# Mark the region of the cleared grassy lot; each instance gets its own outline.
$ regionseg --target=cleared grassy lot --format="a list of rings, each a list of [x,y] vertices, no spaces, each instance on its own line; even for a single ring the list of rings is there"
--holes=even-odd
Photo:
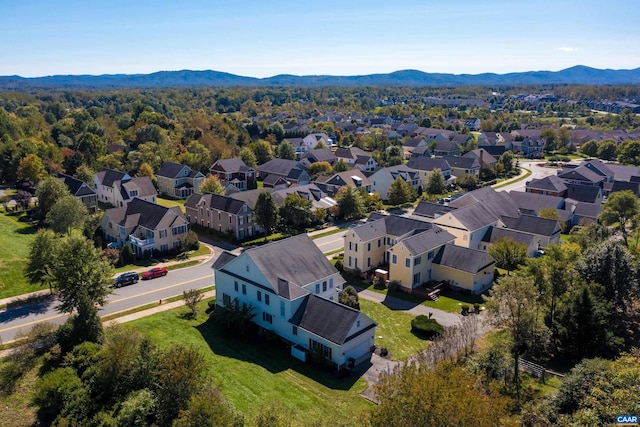
[[[232,338],[226,335],[202,313],[195,320],[185,317],[186,307],[135,320],[131,324],[150,336],[158,346],[165,347],[180,344],[194,347],[203,352],[210,366],[209,373],[212,382],[220,387],[228,400],[241,412],[245,414],[246,419],[250,419],[264,406],[280,405],[289,414],[294,425],[308,425],[323,419],[325,425],[337,425],[339,420],[343,425],[362,425],[362,412],[372,407],[370,403],[357,395],[368,387],[365,381],[356,377],[338,378],[334,373],[321,371],[291,357],[287,349],[276,344],[253,340]],[[202,303],[202,311],[206,305]]]
[[[19,217],[11,213],[8,214],[0,214],[0,299],[14,296],[46,288],[30,285],[24,276],[24,270],[27,260],[30,245],[34,238],[37,228],[29,223],[18,221]],[[22,211],[18,214],[22,215]]]

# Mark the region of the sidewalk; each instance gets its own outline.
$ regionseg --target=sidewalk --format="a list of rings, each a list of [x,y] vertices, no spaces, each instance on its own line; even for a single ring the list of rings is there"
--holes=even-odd
[[[0,307],[20,301],[26,301],[33,298],[45,297],[51,295],[50,290],[46,289],[2,299],[0,299]],[[216,251],[213,246],[200,242],[211,250],[210,255],[201,255],[193,257],[183,261],[171,261],[154,264],[153,267],[161,267],[165,267],[175,265],[186,262],[193,261],[207,262],[216,255]],[[139,273],[142,273],[152,268],[153,266],[134,268],[128,271]],[[113,276],[114,278],[123,273],[118,273]]]

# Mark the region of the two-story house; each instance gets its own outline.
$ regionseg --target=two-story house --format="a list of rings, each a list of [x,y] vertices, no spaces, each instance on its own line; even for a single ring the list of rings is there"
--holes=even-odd
[[[310,178],[308,174],[297,161],[285,159],[274,158],[274,159],[268,161],[258,167],[260,178],[264,180],[271,175],[274,180],[277,176],[284,179],[290,184],[295,184],[304,185],[310,183]]]
[[[480,130],[481,122],[480,118],[475,117],[471,117],[464,120],[464,126],[468,128],[471,131],[476,131]]]
[[[521,215],[514,218],[505,216],[501,217],[502,226],[514,230],[530,234],[534,236],[539,250],[553,244],[557,244],[559,241],[561,230],[557,220],[528,215]]]
[[[470,175],[478,177],[481,168],[479,163],[476,159],[471,157],[450,156],[441,157],[450,165],[453,175],[459,178],[465,175]]]
[[[210,174],[218,177],[224,188],[228,188],[231,184],[240,191],[243,191],[257,188],[256,179],[256,170],[248,166],[239,158],[232,158],[230,159],[221,159],[217,161],[209,168]]]
[[[97,201],[97,195],[95,191],[84,182],[66,174],[59,173],[55,176],[66,185],[72,195],[79,199],[82,203],[86,205],[90,212],[95,212],[98,206]]]
[[[432,225],[426,221],[394,215],[384,215],[372,213],[365,224],[349,229],[344,238],[344,270],[349,271],[367,271],[389,262],[388,249],[397,243],[401,237],[415,232],[431,229]]]
[[[372,184],[372,190],[380,195],[381,199],[387,200],[388,196],[388,191],[393,181],[399,178],[408,183],[414,190],[418,191],[421,181],[420,182],[419,172],[410,168],[404,164],[379,169],[368,177]]]
[[[183,199],[198,191],[205,177],[201,172],[193,170],[188,166],[172,162],[166,162],[156,175],[158,187],[160,193],[168,196]]]
[[[463,157],[472,158],[476,159],[478,162],[480,170],[481,169],[488,167],[495,169],[497,163],[497,159],[493,156],[486,150],[482,148],[472,150],[464,154]]]
[[[560,197],[565,197],[567,192],[567,187],[564,180],[555,175],[551,175],[546,177],[538,179],[533,179],[526,182],[526,192]]]
[[[186,218],[179,207],[167,208],[139,198],[133,198],[126,206],[107,209],[101,219],[100,226],[106,241],[115,242],[120,245],[129,244],[138,257],[151,257],[155,252],[162,253],[179,249],[188,232],[188,223]]]
[[[187,200],[185,204],[186,217],[190,224],[197,224],[203,227],[223,233],[229,233],[237,240],[242,240],[246,238],[254,236],[261,228],[254,222],[254,216],[251,207],[243,201],[226,196],[209,193],[204,194],[194,193]]]
[[[330,148],[322,148],[318,149],[314,149],[306,152],[301,158],[301,163],[308,165],[318,162],[326,162],[333,166],[337,161],[337,157]]]
[[[365,151],[357,147],[351,147],[349,148],[339,148],[335,151],[335,155],[339,160],[343,160],[346,164],[353,168],[357,168],[367,172],[375,170],[377,163],[370,152]]]
[[[371,180],[364,175],[360,169],[353,169],[347,171],[336,173],[333,175],[329,175],[319,176],[313,183],[320,189],[331,197],[335,196],[341,187],[352,187],[358,189],[363,188],[368,193],[372,193],[372,185]]]
[[[94,179],[95,189],[99,202],[109,204],[115,207],[122,207],[135,198],[139,198],[154,203],[156,202],[157,192],[150,178],[145,176],[132,178],[131,176],[123,172],[106,169],[95,174]]]
[[[429,176],[433,171],[435,169],[440,169],[445,181],[448,185],[453,183],[456,178],[454,174],[453,176],[451,167],[447,161],[441,158],[411,157],[406,165],[406,166],[417,171],[418,171],[422,187],[426,188]]]
[[[304,361],[312,350],[319,352],[336,366],[350,368],[369,360],[374,343],[376,323],[363,313],[338,303],[338,296],[345,281],[309,237],[305,234],[249,249],[237,256],[225,251],[213,265],[217,296],[216,304],[223,307],[232,305],[235,300],[239,305],[252,307],[255,315],[253,322],[262,329],[272,331],[291,345],[291,355]]]

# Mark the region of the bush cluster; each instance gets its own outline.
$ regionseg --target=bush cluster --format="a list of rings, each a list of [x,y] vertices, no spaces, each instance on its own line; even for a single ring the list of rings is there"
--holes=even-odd
[[[422,338],[427,339],[431,339],[435,337],[440,335],[444,331],[444,327],[438,323],[435,319],[431,319],[424,315],[419,315],[411,321],[411,331],[416,335]]]

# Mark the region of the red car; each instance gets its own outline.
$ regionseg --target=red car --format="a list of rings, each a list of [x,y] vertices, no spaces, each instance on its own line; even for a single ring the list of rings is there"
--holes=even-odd
[[[153,268],[147,271],[142,274],[142,279],[145,280],[153,279],[153,278],[165,276],[168,272],[168,269],[163,267],[156,267],[158,268]]]

